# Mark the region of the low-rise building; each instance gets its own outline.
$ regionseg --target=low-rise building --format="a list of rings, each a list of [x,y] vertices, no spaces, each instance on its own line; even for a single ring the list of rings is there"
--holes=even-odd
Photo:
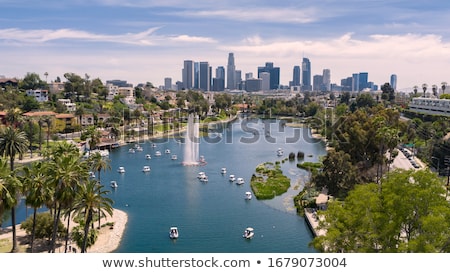
[[[409,110],[413,112],[421,113],[431,115],[435,115],[450,116],[450,101],[449,99],[445,99],[429,98],[419,97],[421,98],[413,98],[411,102],[409,104]]]
[[[32,89],[28,90],[27,89],[26,94],[27,96],[31,96],[35,98],[38,102],[47,102],[48,100],[48,90],[36,89],[38,90],[30,90]]]
[[[58,99],[58,103],[59,102],[65,105],[68,112],[75,112],[76,110],[76,104],[70,101],[72,100],[69,99]]]

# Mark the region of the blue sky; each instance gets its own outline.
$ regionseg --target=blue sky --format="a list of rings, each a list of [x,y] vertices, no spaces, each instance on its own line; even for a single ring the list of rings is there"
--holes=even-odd
[[[341,79],[359,72],[369,72],[369,80],[379,85],[389,81],[390,74],[398,74],[398,89],[409,91],[414,85],[450,83],[450,5],[449,1],[397,0],[366,1],[350,0],[296,0],[276,1],[260,0],[222,1],[200,0],[193,1],[171,0],[160,1],[144,0],[80,0],[64,1],[0,0],[2,15],[0,19],[0,75],[22,78],[27,72],[39,73],[44,80],[43,73],[48,72],[49,81],[67,72],[71,72],[103,80],[120,79],[136,84],[149,81],[158,86],[163,84],[165,77],[171,77],[174,82],[181,79],[182,60],[209,61],[214,71],[217,66],[226,66],[229,51],[234,53],[236,66],[244,74],[250,72],[256,75],[258,66],[264,66],[265,62],[272,62],[281,68],[281,83],[287,85],[292,78],[293,65],[300,65],[303,55],[311,60],[313,74],[322,74],[323,69],[330,69],[332,82],[339,84]]]

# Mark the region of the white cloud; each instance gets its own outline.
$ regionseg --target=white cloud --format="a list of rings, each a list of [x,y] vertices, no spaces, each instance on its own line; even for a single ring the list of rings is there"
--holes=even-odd
[[[247,22],[254,21],[264,23],[270,22],[274,23],[297,23],[301,24],[314,22],[320,19],[325,13],[319,13],[316,8],[306,8],[302,9],[294,8],[279,8],[269,7],[263,8],[253,7],[255,8],[239,9],[207,10],[192,10],[175,13],[173,14],[177,15],[190,17],[209,18],[207,19],[215,18],[226,19],[230,20]]]
[[[58,29],[54,30],[48,29],[25,30],[14,28],[4,29],[0,29],[0,40],[19,42],[30,44],[37,44],[60,40],[75,40],[96,42],[100,42],[148,46],[163,44],[172,41],[178,42],[179,41],[191,43],[212,43],[216,41],[213,38],[183,35],[169,37],[156,35],[155,32],[160,28],[156,27],[137,33],[130,33],[114,35],[98,34],[72,29]]]

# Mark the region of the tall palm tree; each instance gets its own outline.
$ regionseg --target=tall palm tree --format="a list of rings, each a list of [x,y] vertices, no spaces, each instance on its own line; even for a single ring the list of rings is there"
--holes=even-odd
[[[43,119],[40,117],[38,121],[39,129],[39,153],[41,156],[42,152],[42,127],[44,123]]]
[[[4,213],[6,209],[6,205],[4,204],[8,203],[9,197],[10,199],[10,194],[6,186],[7,181],[7,177],[10,175],[10,171],[7,160],[5,160],[2,158],[0,158],[0,227],[1,225],[1,221],[3,214]]]
[[[437,85],[433,84],[432,87],[432,91],[434,96],[437,97],[438,93],[437,92],[438,88]]]
[[[445,94],[445,90],[447,85],[447,82],[443,82],[441,83],[442,93]]]
[[[50,129],[51,128],[52,122],[52,120],[50,116],[46,116],[43,118],[43,122],[46,124],[47,128],[46,145],[48,149],[49,146]]]
[[[14,169],[14,162],[17,154],[20,157],[25,153],[28,147],[28,141],[24,133],[10,126],[0,131],[0,155],[9,158],[10,170],[13,176],[7,184],[9,185],[8,189],[15,202],[10,203],[12,225],[13,241],[13,245],[12,252],[17,252],[17,246],[15,214],[15,207],[17,202],[16,198],[18,198],[15,194],[19,194],[20,188],[14,188],[16,187],[20,187],[20,183],[16,180],[13,173]]]
[[[53,188],[50,185],[49,180],[46,174],[46,166],[47,162],[40,161],[38,162],[34,162],[30,165],[24,166],[23,171],[22,180],[23,178],[23,189],[26,196],[25,203],[33,208],[33,220],[31,236],[30,243],[30,250],[32,254],[34,251],[34,244],[37,210],[46,204],[48,200],[51,200],[53,192]]]
[[[1,163],[2,175],[1,180],[2,186],[2,194],[0,200],[0,216],[4,210],[11,210],[12,235],[12,247],[11,252],[13,253],[18,251],[17,243],[16,228],[16,222],[15,209],[20,199],[21,188],[22,186],[20,181],[16,178],[15,174],[8,169],[8,164],[6,160]]]
[[[108,158],[102,157],[100,153],[94,153],[90,155],[89,160],[92,171],[97,171],[98,175],[98,182],[101,183],[101,176],[100,176],[102,169],[103,171],[110,170],[111,170],[111,166],[110,164],[111,160]],[[100,212],[99,210],[98,220],[98,224],[99,224],[98,228],[100,228],[100,223],[101,217]]]
[[[111,217],[113,214],[113,207],[112,209],[113,200],[105,196],[110,192],[103,189],[105,187],[93,180],[91,180],[81,186],[78,192],[74,207],[75,212],[79,215],[84,215],[84,235],[83,244],[81,250],[82,253],[86,252],[87,242],[90,227],[93,220],[93,216],[96,211],[99,211],[103,214],[108,213]]]
[[[424,84],[422,84],[423,93],[423,97],[427,96],[426,95],[426,91],[428,86],[425,82]]]
[[[24,131],[28,141],[29,145],[30,156],[32,159],[33,155],[33,142],[35,141],[37,133],[36,130],[36,125],[32,118],[27,118],[26,117],[25,122],[22,127],[23,131]]]
[[[91,168],[92,171],[96,171],[98,174],[98,181],[101,182],[101,176],[100,178],[101,171],[111,170],[111,164],[110,166],[111,161],[109,158],[103,157],[102,157],[100,153],[94,153],[89,156],[89,164]]]
[[[66,153],[61,150],[63,149],[58,150],[58,146],[53,150],[56,150],[53,157],[50,162],[49,175],[52,179],[52,183],[54,188],[54,202],[53,207],[55,210],[53,229],[50,252],[55,252],[56,242],[57,225],[61,215],[61,211],[64,209],[70,209],[74,200],[77,191],[83,181],[89,178],[88,169],[85,162],[81,161],[81,157],[78,151],[76,155],[72,150]],[[67,145],[67,148],[71,150],[73,145]]]

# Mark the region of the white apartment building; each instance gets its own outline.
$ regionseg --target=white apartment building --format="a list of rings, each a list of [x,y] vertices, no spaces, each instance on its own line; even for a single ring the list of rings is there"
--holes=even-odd
[[[27,96],[32,96],[39,102],[47,102],[48,100],[48,90],[40,90],[42,89],[33,90],[29,89],[31,90],[27,90],[26,93]]]
[[[72,100],[68,99],[58,99],[58,103],[59,102],[65,105],[67,109],[68,112],[75,112],[76,110],[76,104],[70,101]]]
[[[413,98],[411,102],[409,104],[409,109],[414,112],[422,113],[432,115],[437,115],[450,116],[450,101],[449,99],[445,99],[429,98],[419,97],[421,98]]]

